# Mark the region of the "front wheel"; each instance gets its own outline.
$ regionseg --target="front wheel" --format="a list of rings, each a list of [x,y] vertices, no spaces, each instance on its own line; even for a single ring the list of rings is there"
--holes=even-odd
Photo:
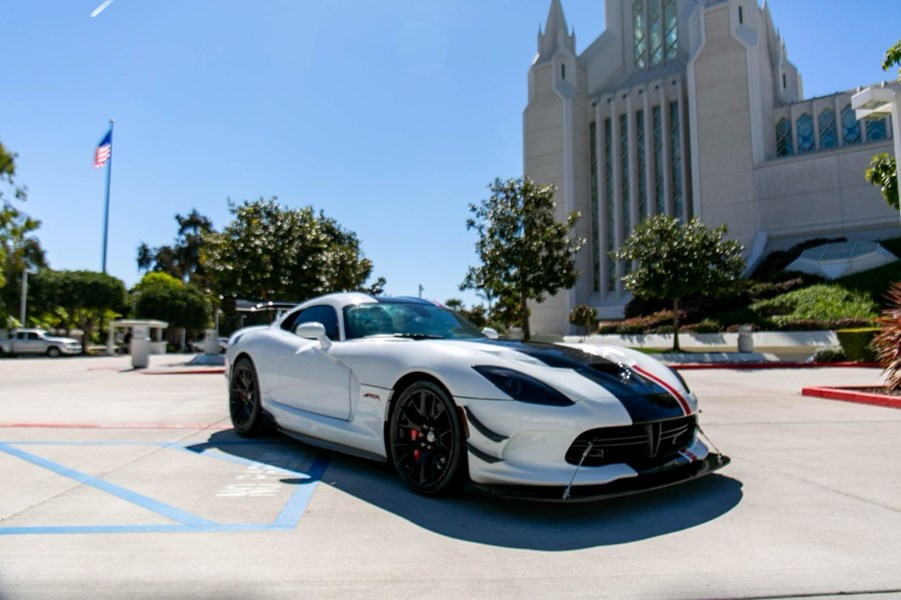
[[[236,433],[242,437],[254,437],[263,433],[265,428],[261,404],[259,380],[253,364],[250,359],[241,357],[233,367],[229,383],[229,401],[230,417]]]
[[[47,355],[52,358],[56,358],[60,356],[60,350],[56,347],[50,346],[47,351]]]
[[[454,403],[444,389],[430,382],[420,381],[405,389],[392,407],[389,420],[389,455],[392,463],[403,482],[416,492],[425,495],[436,495],[449,493],[457,490],[462,486],[466,472],[465,443],[461,418]]]

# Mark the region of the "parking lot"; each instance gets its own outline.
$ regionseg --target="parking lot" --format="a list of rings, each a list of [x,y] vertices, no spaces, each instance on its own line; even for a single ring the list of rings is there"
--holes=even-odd
[[[901,598],[901,410],[800,396],[802,386],[880,384],[878,369],[702,370],[682,372],[702,401],[702,429],[734,462],[720,473],[689,484],[632,497],[589,504],[541,504],[500,500],[472,495],[430,500],[407,492],[387,466],[315,449],[280,437],[249,441],[235,437],[229,426],[224,377],[213,373],[186,374],[171,367],[187,360],[185,356],[152,357],[151,370],[132,371],[128,358],[0,359],[0,600],[43,598],[449,598],[759,598]]]

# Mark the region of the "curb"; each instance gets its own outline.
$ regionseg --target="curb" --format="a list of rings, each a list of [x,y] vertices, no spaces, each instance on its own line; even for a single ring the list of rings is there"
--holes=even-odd
[[[155,368],[148,370],[139,370],[138,372],[143,375],[182,375],[205,374],[221,374],[225,373],[225,367],[194,368],[182,368],[178,367],[172,368],[163,368]]]
[[[844,387],[840,388],[828,387],[807,387],[800,390],[803,396],[815,397],[885,407],[901,409],[901,397],[888,396],[859,390],[872,389],[867,387]]]
[[[677,370],[724,369],[758,370],[769,369],[793,369],[816,368],[881,368],[880,364],[865,362],[836,362],[832,363],[814,362],[723,362],[721,363],[665,363],[670,367]]]

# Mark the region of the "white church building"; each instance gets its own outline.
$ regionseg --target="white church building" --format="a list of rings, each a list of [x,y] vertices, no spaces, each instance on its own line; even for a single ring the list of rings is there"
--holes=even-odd
[[[812,238],[844,236],[850,240],[874,240],[898,235],[899,214],[888,207],[877,189],[866,182],[863,175],[873,154],[892,151],[890,119],[858,121],[850,101],[856,89],[805,100],[800,73],[790,61],[767,6],[754,0],[606,0],[606,31],[578,55],[575,51],[575,38],[565,18],[561,0],[552,0],[545,28],[538,34],[538,51],[528,73],[528,103],[524,111],[524,174],[537,182],[556,184],[559,217],[578,209],[582,214],[577,233],[589,241],[579,256],[580,279],[575,287],[532,307],[531,327],[536,334],[569,332],[568,314],[577,303],[594,306],[602,319],[620,318],[630,297],[620,282],[627,266],[610,258],[639,221],[660,213],[686,220],[696,216],[710,227],[726,224],[730,237],[743,243],[749,266],[770,252]]]

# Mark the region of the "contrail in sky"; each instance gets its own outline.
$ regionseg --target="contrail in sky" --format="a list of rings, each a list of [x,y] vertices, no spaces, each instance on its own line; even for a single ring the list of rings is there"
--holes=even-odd
[[[97,16],[111,4],[115,0],[104,0],[90,15],[92,18]]]

